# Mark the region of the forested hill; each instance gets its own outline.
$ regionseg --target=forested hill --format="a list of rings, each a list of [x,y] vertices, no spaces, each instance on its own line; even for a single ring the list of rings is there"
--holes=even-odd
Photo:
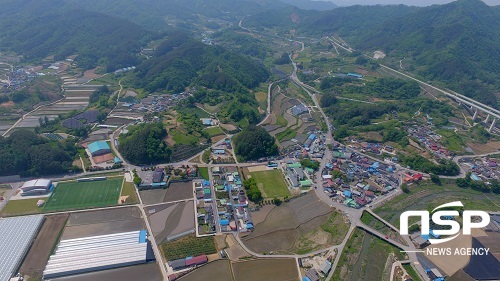
[[[417,72],[430,80],[434,79],[448,83],[452,89],[475,98],[485,103],[497,106],[497,102],[493,93],[500,91],[500,9],[488,6],[479,0],[459,0],[445,5],[423,8],[416,12],[403,17],[387,21],[379,27],[366,30],[356,41],[356,47],[366,50],[383,49],[390,55],[396,55],[413,59],[416,64]]]
[[[138,63],[136,54],[144,44],[150,40],[153,35],[140,26],[120,18],[83,10],[77,10],[46,0],[20,0],[18,1],[6,1],[0,11],[0,50],[11,50],[23,55],[27,60],[38,61],[50,55],[55,55],[55,59],[62,59],[69,55],[78,54],[76,61],[82,68],[94,68],[98,63],[106,66],[108,72],[122,67],[134,65]]]
[[[239,90],[243,87],[252,88],[265,81],[269,75],[268,71],[261,65],[248,58],[226,50],[218,46],[209,46],[193,40],[181,33],[170,34],[170,37],[157,48],[154,57],[146,61],[137,68],[136,77],[136,84],[149,92],[165,90],[176,92],[183,91],[185,87],[196,81],[207,87],[230,92]]]

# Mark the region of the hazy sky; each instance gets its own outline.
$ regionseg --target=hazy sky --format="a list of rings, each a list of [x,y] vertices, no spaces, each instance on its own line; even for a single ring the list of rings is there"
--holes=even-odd
[[[328,0],[340,6],[346,6],[359,4],[364,5],[388,4],[403,4],[417,6],[427,6],[435,4],[443,4],[448,3],[454,0]],[[489,5],[500,5],[500,0],[482,0]]]

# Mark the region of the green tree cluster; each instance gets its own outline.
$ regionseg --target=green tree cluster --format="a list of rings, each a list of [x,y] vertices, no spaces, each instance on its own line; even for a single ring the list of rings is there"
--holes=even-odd
[[[235,136],[233,140],[235,144],[235,153],[245,161],[251,160],[255,160],[260,158],[270,156],[274,156],[278,154],[278,148],[275,142],[275,140],[264,128],[251,125],[244,129],[237,135]]]
[[[437,175],[451,176],[455,176],[460,174],[460,169],[456,163],[450,160],[443,159],[439,159],[437,164],[434,163],[422,156],[418,155],[407,155],[399,154],[399,158],[402,163],[406,166],[408,166],[413,169],[421,171],[425,173],[431,173]]]
[[[161,123],[148,123],[130,127],[128,133],[120,136],[119,140],[120,142],[119,150],[123,157],[133,164],[147,164],[161,162],[167,162],[170,158],[171,150],[163,140],[168,135]]]
[[[316,171],[319,170],[320,164],[318,161],[310,160],[309,158],[305,158],[300,161],[300,162],[303,167],[305,167],[313,169]]]
[[[258,187],[256,182],[255,179],[251,178],[244,180],[243,184],[246,191],[247,196],[250,201],[255,202],[259,202],[262,200],[262,196],[261,192]]]
[[[456,180],[456,183],[458,187],[463,188],[469,188],[486,193],[488,193],[492,192],[496,194],[500,194],[500,184],[498,180],[494,179],[490,180],[489,184],[484,183],[486,182],[480,181],[476,181],[471,178],[471,172],[467,172],[465,178],[460,178]]]
[[[61,141],[51,141],[45,138],[39,136],[32,131],[23,129],[23,130],[14,131],[8,138],[0,137],[0,176],[14,175],[18,174],[22,176],[39,176],[59,174],[80,170],[79,168],[72,165],[72,163],[78,153],[74,139],[69,139]]]

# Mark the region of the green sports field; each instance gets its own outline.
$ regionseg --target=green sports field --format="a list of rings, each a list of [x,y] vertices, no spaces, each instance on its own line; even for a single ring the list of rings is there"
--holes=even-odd
[[[75,181],[58,183],[45,205],[43,211],[59,211],[75,209],[80,209],[102,207],[113,205],[117,205],[121,190],[123,177],[113,177],[104,181],[82,182],[77,182]]]

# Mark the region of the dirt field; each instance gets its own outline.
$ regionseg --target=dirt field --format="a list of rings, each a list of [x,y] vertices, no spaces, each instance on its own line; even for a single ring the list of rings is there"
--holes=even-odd
[[[243,257],[247,257],[251,255],[245,251],[236,240],[233,235],[227,235],[226,239],[225,241],[228,246],[225,250],[230,260],[235,261]]]
[[[219,260],[210,263],[198,269],[193,272],[186,275],[179,279],[179,281],[190,281],[207,280],[228,281],[232,281],[232,275],[229,263],[227,260]]]
[[[161,272],[157,263],[149,263],[145,264],[113,269],[94,272],[90,273],[82,274],[66,277],[58,278],[57,281],[108,281],[112,280],[129,281],[135,281],[139,280],[144,281],[161,281],[163,280]]]
[[[234,273],[235,280],[242,281],[267,280],[280,281],[292,281],[299,280],[296,262],[294,259],[260,259],[258,260],[253,260],[233,263],[232,265]]]
[[[498,151],[500,148],[500,141],[492,141],[485,144],[479,144],[467,143],[468,146],[472,149],[474,153],[479,155]]]
[[[66,227],[62,235],[61,239],[71,239],[89,236],[110,234],[138,230],[145,229],[144,222],[138,209],[134,207],[126,208],[75,213],[71,214]]]
[[[170,236],[173,236],[193,230],[195,226],[194,217],[194,204],[193,200],[188,202],[181,202],[173,204],[166,204],[165,207],[161,206],[156,206],[148,208],[148,213],[155,211],[152,215],[149,216],[149,219],[153,233],[156,239],[157,243],[161,243]]]
[[[255,224],[255,230],[250,234],[242,238],[242,240],[248,248],[256,252],[263,253],[273,252],[282,253],[306,253],[315,249],[323,245],[327,245],[338,242],[337,235],[343,239],[345,230],[342,227],[337,234],[337,229],[331,229],[325,226],[326,230],[322,230],[322,225],[328,221],[333,211],[326,204],[319,202],[317,197],[313,192],[306,195],[295,199],[293,199],[290,203],[286,203],[272,209],[267,214],[263,213],[260,219],[265,216],[265,220]]]
[[[275,205],[266,205],[262,207],[261,207],[259,211],[253,212],[251,213],[254,224],[258,224],[265,221],[266,218],[270,211],[274,209]]]
[[[193,199],[193,185],[192,180],[188,182],[180,182],[172,183],[167,189],[163,189],[145,190],[139,192],[142,200],[145,205],[156,204],[182,200]]]
[[[55,243],[69,216],[68,214],[47,216],[44,223],[24,261],[19,271],[24,275],[35,276],[41,276],[51,253],[52,248]]]
[[[259,166],[252,166],[247,168],[248,172],[254,172],[265,171],[269,170],[267,166],[263,165]]]

